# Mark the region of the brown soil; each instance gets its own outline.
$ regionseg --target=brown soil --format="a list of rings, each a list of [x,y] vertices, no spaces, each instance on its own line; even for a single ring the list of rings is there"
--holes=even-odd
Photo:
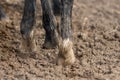
[[[55,64],[56,56],[58,52],[57,48],[54,50],[50,50],[42,49],[42,45],[44,41],[44,31],[42,27],[41,20],[41,15],[40,4],[38,1],[36,16],[36,31],[35,36],[37,45],[37,49],[38,49],[36,54],[31,56],[32,55],[21,53],[20,50],[21,38],[19,30],[19,26],[22,15],[23,5],[23,1],[21,0],[10,0],[14,2],[3,2],[3,0],[0,0],[2,5],[3,6],[5,11],[9,17],[9,22],[0,21],[0,80],[120,80],[120,0],[76,0],[74,1],[73,12],[73,17],[74,39],[74,50],[76,57],[76,62],[71,66],[64,67],[58,66]]]

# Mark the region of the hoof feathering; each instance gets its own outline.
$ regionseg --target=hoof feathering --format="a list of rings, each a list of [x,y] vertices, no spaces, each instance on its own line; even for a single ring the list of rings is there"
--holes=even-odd
[[[74,63],[75,61],[75,56],[72,48],[73,46],[72,40],[71,42],[69,39],[65,39],[67,40],[63,40],[62,44],[59,45],[59,49],[58,62],[57,60],[58,65],[66,65],[64,66],[69,65],[70,65]]]
[[[36,50],[36,46],[35,39],[33,37],[33,31],[28,35],[24,35],[22,42],[22,48],[23,48],[25,52],[35,52]]]

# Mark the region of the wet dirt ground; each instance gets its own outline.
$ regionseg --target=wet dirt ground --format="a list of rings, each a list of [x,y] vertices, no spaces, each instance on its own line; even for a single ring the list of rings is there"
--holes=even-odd
[[[0,0],[3,7],[9,18],[9,22],[0,21],[0,80],[120,80],[120,0],[76,0],[74,1],[73,12],[73,17],[72,22],[73,20],[74,40],[74,50],[76,58],[76,62],[71,66],[64,67],[58,66],[55,63],[56,57],[58,53],[58,49],[52,50],[53,49],[50,50],[42,49],[42,45],[44,41],[44,30],[42,26],[41,19],[42,15],[41,14],[40,4],[39,0],[37,3],[36,20],[35,28],[36,26],[36,31],[35,35],[37,46],[37,51],[36,56],[22,53],[20,52],[21,36],[19,31],[20,21],[22,16],[23,8],[23,1],[21,0],[13,0],[6,2],[2,0]]]

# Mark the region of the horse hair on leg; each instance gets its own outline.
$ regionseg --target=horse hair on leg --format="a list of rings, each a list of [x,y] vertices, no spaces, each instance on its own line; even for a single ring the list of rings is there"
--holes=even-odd
[[[24,7],[24,11],[21,22],[20,27],[20,31],[22,35],[23,39],[22,44],[23,46],[22,47],[27,51],[32,52],[30,51],[35,51],[36,50],[36,46],[34,36],[34,31],[35,17],[35,12],[36,6],[35,8],[36,4],[36,0],[25,0]]]
[[[59,28],[60,38],[61,36],[61,41],[59,41],[59,46],[58,47],[59,51],[58,60],[58,64],[67,65],[73,64],[75,61],[75,56],[73,50],[72,34],[72,18],[71,20],[72,16],[72,12],[73,0],[61,0],[61,19]]]
[[[64,66],[72,64],[75,62],[75,58],[73,50],[73,45],[72,41],[68,40],[70,39],[67,39],[63,40],[61,44],[59,46],[59,50],[58,61],[58,65],[66,65]]]

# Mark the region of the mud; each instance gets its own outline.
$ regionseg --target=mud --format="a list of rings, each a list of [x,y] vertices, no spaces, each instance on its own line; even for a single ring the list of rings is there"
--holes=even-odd
[[[36,31],[35,36],[36,40],[37,48],[38,49],[36,53],[32,53],[32,55],[28,53],[21,52],[20,43],[21,45],[21,36],[19,31],[20,21],[22,16],[23,8],[23,1],[21,0],[11,0],[11,2],[7,1],[7,2],[0,0],[3,7],[9,18],[9,22],[0,21],[0,80],[120,80],[120,0],[75,0],[74,3],[73,10],[73,14],[74,46],[74,50],[76,58],[76,62],[71,66],[64,67],[56,65],[56,57],[58,53],[58,49],[52,50],[42,49],[42,45],[44,41],[44,30],[42,26],[41,19],[41,14],[40,4],[39,0],[37,4],[36,19],[36,25],[35,23]]]

